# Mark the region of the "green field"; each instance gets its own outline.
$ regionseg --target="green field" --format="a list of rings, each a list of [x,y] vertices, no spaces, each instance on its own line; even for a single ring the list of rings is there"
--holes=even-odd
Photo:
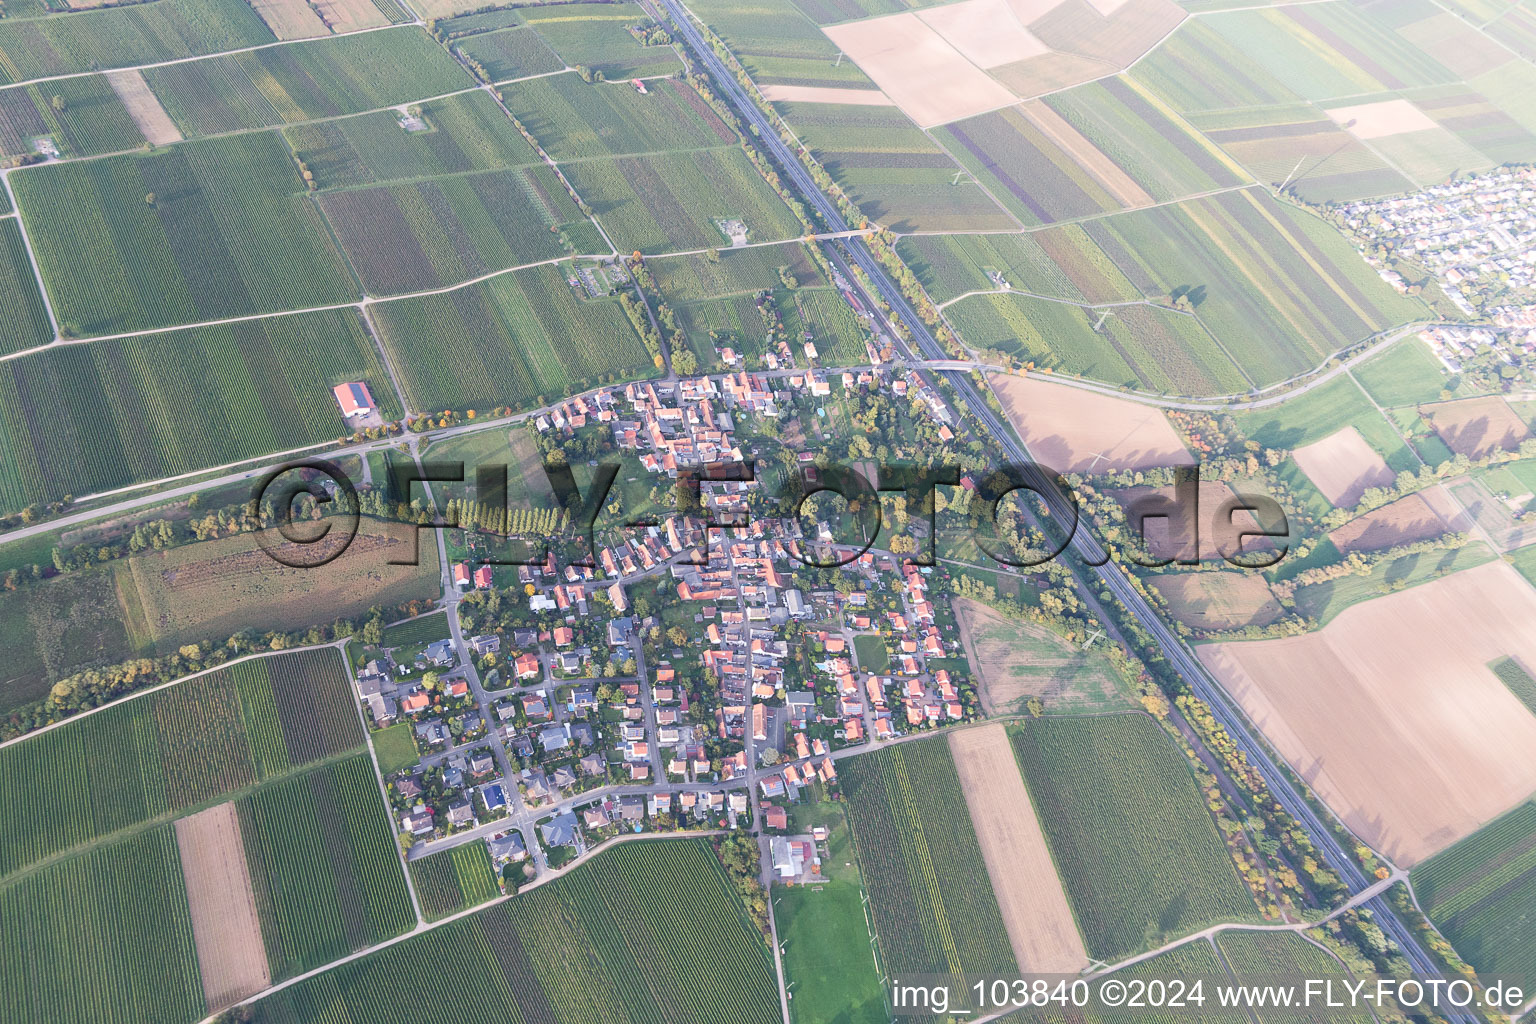
[[[869,88],[875,87],[851,59],[838,61],[838,48],[789,0],[702,0],[689,6],[720,37],[759,85],[789,85],[818,87]]]
[[[589,205],[620,251],[646,253],[725,246],[731,241],[716,222],[741,219],[753,242],[790,239],[800,236],[802,226],[738,148],[728,148],[591,161],[566,165],[564,171],[579,195]]]
[[[276,38],[252,8],[242,0],[159,0],[155,3],[87,11],[67,16],[0,22],[0,81],[9,82],[158,62],[272,43]]]
[[[428,643],[449,638],[451,631],[445,612],[437,612],[389,626],[383,632],[382,646],[389,648]]]
[[[15,156],[33,153],[33,140],[40,137],[51,137],[63,156],[87,156],[133,149],[145,142],[142,134],[105,76],[93,75],[52,81],[0,91],[0,155]]]
[[[370,114],[285,129],[284,135],[293,151],[313,175],[316,187],[320,190],[539,164],[539,157],[492,98],[482,90],[422,104],[422,118],[430,129],[422,132],[405,132],[394,112]]]
[[[1296,611],[1324,626],[1345,609],[1356,603],[1429,581],[1452,572],[1475,567],[1492,559],[1493,555],[1483,543],[1474,542],[1453,550],[1438,550],[1398,557],[1376,564],[1366,576],[1349,576],[1301,587],[1294,594]]]
[[[1419,903],[1460,955],[1481,974],[1536,976],[1536,918],[1530,911],[1536,896],[1536,803],[1526,803],[1413,869],[1410,877]]]
[[[1138,287],[1150,297],[1185,292],[1196,313],[1256,385],[1266,385],[1315,369],[1331,353],[1384,328],[1424,316],[1422,304],[1392,291],[1340,235],[1318,218],[1284,204],[1257,190],[1242,190],[1154,209],[1128,212],[1089,224],[1086,231]]]
[[[1015,294],[973,296],[948,309],[947,316],[964,341],[974,349],[1004,351],[1018,359],[1066,373],[1145,390],[1194,395],[1232,394],[1246,390],[1248,381],[1196,317],[1166,309],[1142,305],[1123,306],[1109,311]],[[1096,331],[1102,313],[1110,313]]]
[[[794,983],[791,1017],[794,1024],[884,1024],[889,1018],[864,911],[860,885],[842,881],[833,881],[813,886],[780,887],[773,892],[775,921],[782,944],[786,979]]]
[[[63,331],[86,336],[258,313],[313,307],[355,300],[354,286],[313,205],[303,197],[304,185],[279,135],[254,133],[185,144],[156,152],[29,168],[12,174],[10,180]]]
[[[890,656],[883,637],[876,635],[858,635],[853,638],[854,649],[860,671],[878,674],[887,674],[890,670]]]
[[[1294,104],[1277,107],[1262,107],[1188,115],[1189,121],[1257,178],[1279,189],[1280,185],[1309,203],[1330,203],[1408,191],[1413,187],[1409,180],[1311,104]]]
[[[1187,997],[1183,1007],[1161,1011],[1150,1009],[1127,1009],[1097,1012],[1091,1010],[1062,1017],[1051,1011],[1023,1009],[1000,1019],[1011,1024],[1039,1024],[1069,1020],[1083,1024],[1168,1024],[1175,1021],[1185,1024],[1253,1024],[1253,1019],[1245,1011],[1220,1008],[1213,994],[1217,984],[1230,984],[1232,977],[1211,945],[1204,940],[1185,943],[1159,955],[1114,972],[1112,978],[1127,983],[1128,991],[1142,991],[1137,982],[1144,983],[1150,992],[1154,983],[1179,979],[1188,987],[1185,994],[1192,996],[1195,983],[1200,981],[1203,1000],[1198,1003]]]
[[[961,166],[895,107],[779,102],[775,108],[841,188],[869,220],[899,232],[932,231],[1014,230],[1018,225],[976,183],[965,181],[954,183]]]
[[[375,1024],[447,1024],[505,1016],[528,1021],[687,1021],[691,1024],[777,1024],[782,1018],[767,945],[748,924],[738,900],[704,841],[679,840],[620,844],[565,876],[487,909],[298,983],[255,1004],[255,1020],[261,1024],[319,1024],[345,1018]]]
[[[1033,123],[1020,107],[1012,107],[941,127],[936,133],[955,157],[1027,226],[1094,215],[1115,209],[1121,205],[1109,191]]]
[[[1010,976],[1018,971],[946,739],[938,738],[888,747],[841,763],[839,771],[878,940],[882,964],[887,975],[926,974],[978,977]]]
[[[1526,707],[1536,714],[1536,681],[1518,662],[1511,658],[1503,658],[1489,666],[1499,678]]]
[[[627,30],[627,25],[651,25],[653,20],[635,3],[574,3],[551,6],[547,11],[535,8],[523,11],[523,18],[570,67],[586,66],[612,80],[672,74],[681,70],[681,63],[670,46],[643,47]]]
[[[1346,427],[1353,426],[1395,471],[1417,469],[1418,463],[1397,431],[1372,405],[1360,388],[1348,376],[1341,376],[1308,391],[1267,407],[1237,412],[1234,417],[1242,434],[1266,447],[1292,449],[1318,441]]]
[[[339,652],[318,650],[251,660],[113,706],[0,751],[0,810],[11,824],[0,843],[0,877],[51,856],[133,826],[184,812],[298,767],[362,745],[363,735]]]
[[[59,347],[0,364],[0,438],[9,457],[0,464],[0,510],[13,511],[37,501],[101,491],[325,442],[350,432],[330,391],[334,384],[363,380],[388,421],[402,414],[376,350],[354,310],[336,310]]]
[[[550,168],[538,166],[440,178],[419,183],[343,190],[321,194],[319,204],[368,295],[402,294],[444,287],[510,267],[547,260],[576,252],[604,252],[607,248]]]
[[[582,390],[601,381],[645,377],[651,365],[644,348],[615,299],[580,300],[563,278],[563,267],[543,266],[504,275],[482,284],[444,294],[378,304],[372,308],[382,337],[413,406],[423,409],[529,407]]]
[[[734,146],[739,140],[689,84],[676,80],[651,83],[645,95],[630,87],[610,84],[588,84],[568,73],[508,86],[501,91],[508,109],[556,161],[610,156]]]
[[[1455,75],[1403,38],[1378,25],[1347,3],[1335,3],[1310,6],[1223,12],[1204,17],[1201,21],[1242,54],[1243,66],[1258,68],[1306,99],[1316,101],[1455,81]]]
[[[33,272],[19,228],[13,218],[0,222],[0,355],[48,344],[53,339],[53,332],[35,276]]]
[[[401,770],[412,767],[418,762],[420,755],[414,737],[413,722],[402,722],[373,733],[371,737],[381,773],[387,776]]]
[[[1441,400],[1440,392],[1450,386],[1451,380],[1444,367],[1425,343],[1413,336],[1394,344],[1384,352],[1358,365],[1351,372],[1364,390],[1378,404],[1388,408],[1419,405]]]
[[[473,35],[454,45],[454,50],[466,58],[477,63],[491,81],[500,82],[559,71],[566,65],[531,27],[519,26],[505,30]]]
[[[425,919],[432,921],[491,900],[501,895],[485,843],[477,840],[409,862],[411,875]]]
[[[675,304],[783,287],[778,268],[787,266],[801,288],[824,286],[830,284],[809,257],[803,244],[797,241],[775,246],[720,250],[718,261],[698,256],[669,257],[647,261],[647,266],[658,288],[667,301]]]
[[[1245,181],[1201,139],[1166,115],[1134,82],[1118,77],[1091,83],[1050,96],[1046,102],[1157,201],[1163,201],[1238,184]]]
[[[176,839],[171,825],[163,825],[49,866],[0,886],[0,938],[7,952],[0,960],[0,983],[7,996],[6,1020],[19,1022],[94,1021],[121,1024],[154,1021],[196,1021],[207,1015]]]
[[[1111,962],[1217,922],[1257,919],[1257,909],[1239,877],[1182,754],[1151,718],[1138,714],[1090,718],[1050,717],[1021,723],[1013,732],[1014,745],[1033,801],[1090,956]]]
[[[1259,985],[1272,984],[1278,979],[1320,979],[1330,981],[1338,992],[1351,976],[1331,954],[1294,932],[1265,932],[1227,931],[1218,935],[1216,940],[1222,955],[1240,982]],[[1295,1011],[1277,1013],[1258,1012],[1260,1024],[1282,1021],[1304,1024],[1371,1024],[1375,1019],[1369,1011],[1353,1014],[1335,1008],[1322,1012],[1306,1014]]]
[[[474,84],[450,56],[419,28],[403,26],[394,30],[338,36],[149,69],[144,77],[184,136],[221,133],[338,116],[403,104],[470,88]]]
[[[989,274],[1000,274],[1012,288],[1033,294],[1083,301],[1085,297],[1033,234],[1012,235],[936,235],[905,237],[898,244],[898,252],[934,302],[944,303],[970,292],[995,290],[998,286]]]
[[[261,787],[236,805],[269,964],[274,979],[300,973],[407,930],[416,923],[391,826],[369,757],[357,756]]]
[[[46,580],[12,591],[0,591],[0,634],[8,638],[5,667],[0,676],[0,711],[11,712],[47,697],[53,682],[90,665],[119,663],[136,653],[124,624],[113,567],[102,566]],[[36,564],[48,565],[50,549],[44,547]]]
[[[1150,52],[1131,72],[1133,77],[1150,87],[1181,112],[1248,107],[1276,106],[1297,101],[1300,97],[1250,56],[1247,47],[1212,29],[1213,18],[1192,18],[1185,21],[1174,34]]]

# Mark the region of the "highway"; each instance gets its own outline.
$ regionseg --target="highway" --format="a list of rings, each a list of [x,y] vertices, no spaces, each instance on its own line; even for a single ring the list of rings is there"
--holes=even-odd
[[[1134,587],[1088,530],[1078,529],[1071,540],[1071,549],[1152,636],[1167,659],[1223,724],[1286,811],[1301,824],[1353,894],[1366,889],[1370,883],[1352,857],[1271,756],[1222,689]],[[767,148],[803,199],[823,217],[827,230],[840,233],[849,229],[832,200],[820,191],[807,170],[706,41],[679,0],[661,0],[684,39],[741,118],[755,128],[759,144]],[[949,358],[861,238],[846,238],[846,247],[881,297],[910,330],[912,341],[922,358],[936,360]],[[1028,453],[990,409],[966,372],[941,372],[1010,459],[1021,465],[1030,464]],[[1367,903],[1378,925],[1392,938],[1420,977],[1439,977],[1435,963],[1381,895]],[[1072,503],[1043,470],[1031,468],[1030,481],[1046,501],[1055,522],[1076,522]],[[1470,1024],[1477,1019],[1468,1013],[1446,1013],[1451,1021]]]

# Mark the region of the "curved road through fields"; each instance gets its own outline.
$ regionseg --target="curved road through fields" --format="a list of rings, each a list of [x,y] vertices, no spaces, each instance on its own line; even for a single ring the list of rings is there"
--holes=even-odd
[[[1353,894],[1370,885],[1363,872],[1254,733],[1228,696],[1114,564],[1094,536],[1080,529],[1073,534],[1070,547],[1155,639],[1165,656],[1228,731],[1288,813],[1304,826]],[[741,117],[755,129],[760,144],[766,146],[804,200],[821,215],[830,231],[849,230],[833,202],[816,187],[808,172],[709,45],[679,0],[661,0],[681,35]],[[922,359],[943,360],[947,355],[861,238],[847,238],[845,245],[882,298],[908,328]],[[944,375],[1012,461],[1028,465],[1029,454],[988,407],[967,373],[945,370]],[[1381,895],[1366,903],[1380,926],[1396,942],[1418,976],[1439,977],[1435,963]],[[1076,522],[1075,508],[1043,470],[1032,468],[1031,480],[1057,520]],[[1447,1013],[1455,1024],[1474,1024],[1476,1018],[1466,1013]]]

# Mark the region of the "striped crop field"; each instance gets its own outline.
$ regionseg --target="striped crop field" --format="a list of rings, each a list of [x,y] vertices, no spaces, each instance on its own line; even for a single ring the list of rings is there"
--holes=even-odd
[[[330,391],[336,383],[364,381],[386,420],[397,419],[402,413],[378,354],[355,310],[341,309],[57,347],[0,364],[0,444],[9,456],[0,463],[0,511],[13,512],[35,502],[93,493],[326,442],[350,432]]]
[[[409,865],[412,878],[426,920],[435,920],[488,901],[501,895],[485,843],[477,840],[412,861]]]
[[[189,137],[285,124],[394,106],[470,88],[475,84],[444,50],[419,28],[408,26],[386,31],[339,36],[153,68],[144,73],[146,80],[182,133]]]
[[[1258,911],[1235,868],[1183,755],[1152,718],[1139,714],[1084,718],[1050,717],[1019,723],[1012,737],[1024,777],[1090,956],[1112,962],[1221,921],[1258,920]]]
[[[356,300],[355,288],[317,210],[303,194],[306,186],[279,134],[260,132],[197,141],[153,151],[25,168],[10,175],[18,205],[63,332],[80,338],[236,316],[316,307]]]
[[[176,839],[171,825],[162,825],[63,860],[0,885],[0,941],[7,952],[0,959],[0,984],[6,999],[5,1019],[20,1024],[47,1024],[64,1020],[124,1024],[157,1021],[194,1022],[207,1015]]]
[[[1536,918],[1530,911],[1536,896],[1536,803],[1525,803],[1412,870],[1411,880],[1421,906],[1462,957],[1480,973],[1490,975],[1536,977]]]
[[[495,1018],[568,1024],[687,1021],[691,1024],[778,1024],[782,1019],[771,958],[763,938],[751,927],[740,902],[705,840],[624,842],[564,876],[487,909],[309,978],[254,1004],[254,1019],[262,1024],[326,1024],[341,1019],[383,1024],[450,1024]]]
[[[179,814],[305,764],[363,745],[364,737],[340,653],[332,648],[255,659],[131,699],[0,750],[0,811],[10,823],[0,841],[0,878],[36,862],[141,823]]]
[[[585,161],[563,167],[575,190],[593,210],[619,250],[647,254],[725,246],[729,241],[719,222],[738,219],[747,226],[749,241],[777,241],[799,237],[801,224],[738,147]]]
[[[820,163],[869,219],[897,231],[1012,230],[1016,224],[981,187],[969,181],[954,184],[961,165],[894,106],[781,102],[774,105]]]
[[[1189,115],[1192,122],[1258,179],[1277,187],[1284,183],[1289,191],[1309,202],[1335,202],[1409,191],[1412,183],[1316,107],[1308,104]]]
[[[1245,63],[1267,73],[1304,98],[1312,101],[1454,82],[1457,76],[1405,39],[1376,24],[1350,4],[1344,2],[1223,12],[1201,19],[1240,53]]]
[[[158,0],[153,4],[88,10],[66,17],[7,19],[0,26],[0,82],[16,82],[41,77],[140,65],[272,43],[276,37],[245,0]]]
[[[603,73],[610,80],[666,75],[681,70],[681,63],[670,46],[644,46],[629,33],[627,25],[648,25],[652,19],[635,3],[572,3],[533,8],[523,11],[523,19],[566,64],[572,67],[584,66]]]
[[[1018,107],[1012,107],[939,128],[937,135],[945,140],[951,153],[962,163],[1026,224],[1035,225],[1091,215],[1117,209],[1122,205],[1094,176],[1054,142]]]
[[[1259,191],[1246,189],[1147,210],[1131,211],[1085,225],[1087,233],[1147,297],[1165,297],[1183,288],[1196,313],[1258,387],[1270,384],[1316,368],[1334,352],[1383,329],[1424,316],[1422,303],[1394,292],[1332,228],[1317,217],[1284,204]]]
[[[388,111],[287,128],[282,132],[295,155],[311,173],[317,189],[323,190],[539,164],[539,157],[490,95],[479,90],[421,104],[421,118],[431,130],[411,133],[400,126],[398,112]]]
[[[643,96],[634,89],[586,83],[574,75],[560,75],[507,86],[501,90],[508,108],[554,159],[561,161],[598,156],[616,156],[664,151],[682,151],[736,145],[737,136],[689,84],[675,80],[654,83]]]
[[[542,166],[477,173],[409,184],[343,190],[320,195],[318,202],[369,295],[387,295],[429,290],[480,277],[491,272],[571,254],[606,249],[552,170]]]
[[[1222,154],[1174,119],[1154,96],[1131,80],[1118,77],[1087,84],[1049,97],[1045,102],[1158,202],[1235,185],[1248,180]]]
[[[975,978],[1012,976],[1018,969],[975,834],[948,742],[940,738],[892,746],[845,762],[838,767],[862,873],[868,891],[882,963],[888,974],[933,974]]]
[[[582,390],[604,380],[622,380],[645,375],[650,357],[615,299],[580,300],[563,277],[563,267],[542,266],[507,274],[478,285],[444,294],[381,303],[372,307],[381,336],[413,406],[423,409],[525,407]]]
[[[321,965],[405,931],[415,923],[395,840],[369,757],[359,755],[263,786],[237,804],[268,961],[274,978],[289,976]]]
[[[33,139],[45,136],[52,139],[63,156],[87,156],[133,149],[145,142],[143,135],[105,76],[94,75],[65,79],[0,91],[0,155],[15,156],[33,153]]]

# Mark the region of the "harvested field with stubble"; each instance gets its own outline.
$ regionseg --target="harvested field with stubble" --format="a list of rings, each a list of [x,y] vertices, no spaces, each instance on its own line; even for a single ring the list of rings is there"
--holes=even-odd
[[[1178,620],[1196,629],[1222,630],[1265,625],[1278,619],[1284,612],[1261,575],[1256,572],[1235,571],[1179,572],[1151,576],[1149,582],[1167,602],[1171,613]]]
[[[250,0],[252,7],[279,40],[293,40],[329,34],[329,30],[306,0]]]
[[[1381,550],[1442,535],[1448,530],[1448,523],[1424,495],[1415,493],[1397,500],[1358,517],[1328,534],[1329,538],[1341,553]]]
[[[204,994],[210,1011],[216,1011],[267,987],[271,980],[235,803],[226,802],[175,822],[175,827]]]
[[[1040,699],[1047,709],[1091,710],[1127,704],[1112,664],[1097,652],[1084,649],[1041,624],[1006,617],[986,605],[967,599],[955,598],[953,605],[964,649],[981,687],[981,700],[987,714],[1021,713],[1032,696]]]
[[[993,888],[1021,973],[1076,973],[1088,965],[1088,957],[1027,790],[1023,782],[1008,733],[1001,723],[950,733],[949,744]]]
[[[1391,486],[1396,476],[1381,457],[1364,439],[1354,427],[1346,427],[1311,444],[1293,449],[1292,456],[1305,475],[1335,507],[1350,508],[1358,504],[1365,489]]]
[[[988,378],[1010,422],[1037,461],[1059,472],[1100,473],[1118,470],[1191,465],[1194,461],[1162,412],[1132,401],[1089,392],[1071,386],[1024,377],[996,374]]]
[[[156,146],[165,145],[181,141],[183,136],[149,87],[140,71],[129,70],[107,73],[106,78],[146,140]]]
[[[419,538],[419,565],[391,565],[388,560],[409,558],[414,527],[364,519],[346,552],[320,569],[293,568],[277,563],[249,533],[134,557],[117,578],[125,592],[123,600],[140,614],[129,619],[147,632],[146,640],[167,649],[199,639],[221,641],[244,628],[299,629],[314,623],[316,608],[324,608],[326,617],[357,615],[372,605],[389,606],[432,595],[438,580],[437,553],[429,535]],[[302,557],[312,556],[318,549],[305,550]]]
[[[921,127],[929,127],[1010,105],[1017,97],[972,63],[915,13],[908,12],[825,28],[825,33]]]
[[[1477,459],[1500,449],[1512,450],[1531,435],[1530,428],[1502,397],[1493,396],[1424,406],[1421,411],[1428,415],[1434,430],[1453,451]]]
[[[1198,487],[1197,509],[1177,508],[1171,510],[1156,498],[1177,501],[1175,487],[1132,487],[1116,492],[1115,496],[1126,514],[1128,531],[1131,537],[1145,536],[1145,547],[1153,558],[1215,562],[1239,553],[1238,532],[1254,532],[1264,525],[1257,522],[1254,513],[1233,511],[1230,516],[1222,511],[1229,503],[1241,497],[1231,486],[1221,481],[1202,480]],[[1245,554],[1263,551],[1273,547],[1268,539],[1250,536],[1242,539],[1240,553]],[[1144,519],[1131,522],[1133,512]]]
[[[1400,866],[1409,867],[1473,831],[1536,791],[1536,763],[1527,754],[1536,747],[1536,719],[1487,666],[1505,656],[1536,665],[1536,593],[1508,564],[1493,562],[1348,608],[1323,630],[1303,636],[1255,642],[1204,645],[1196,652],[1279,751],[1353,831]]]

